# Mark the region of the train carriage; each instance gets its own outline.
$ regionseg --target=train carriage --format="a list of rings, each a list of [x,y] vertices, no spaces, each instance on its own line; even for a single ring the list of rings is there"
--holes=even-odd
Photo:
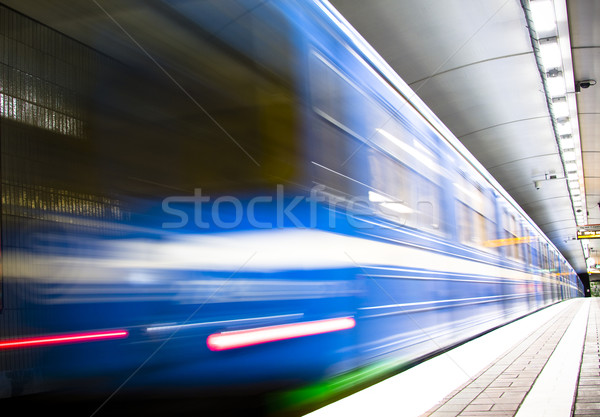
[[[583,295],[577,275],[536,225],[364,40],[327,1],[245,2],[172,0],[119,6],[113,14],[120,27],[97,10],[93,21],[100,30],[80,42],[48,29],[35,35],[49,39],[31,51],[63,66],[65,74],[44,72],[44,68],[24,68],[4,63],[2,98],[2,309],[0,313],[0,396],[9,397],[46,392],[190,392],[239,387],[294,387],[378,365],[388,370],[442,350],[560,300]],[[19,29],[38,24],[3,6],[0,11],[14,25],[14,44],[32,41]]]

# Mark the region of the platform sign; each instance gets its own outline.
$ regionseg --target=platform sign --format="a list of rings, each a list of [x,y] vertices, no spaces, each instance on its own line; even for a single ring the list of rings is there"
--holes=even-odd
[[[600,228],[594,229],[589,228],[585,229],[582,229],[577,231],[577,239],[599,239],[600,237]]]

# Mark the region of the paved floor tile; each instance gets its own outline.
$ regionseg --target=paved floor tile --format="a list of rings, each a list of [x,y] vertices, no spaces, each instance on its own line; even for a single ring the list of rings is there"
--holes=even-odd
[[[580,304],[573,304],[551,319],[530,335],[525,336],[523,340],[507,352],[494,363],[484,370],[461,390],[458,390],[423,416],[432,417],[513,417],[558,344],[579,308]],[[593,407],[596,403],[586,401],[590,397],[589,388],[595,388],[596,377],[586,374],[584,383],[581,387],[582,398],[580,410],[583,414],[588,412],[587,405]],[[594,357],[590,352],[588,360],[593,361]]]
[[[593,415],[597,417],[600,413],[600,338],[599,334],[600,328],[600,299],[592,298],[591,302],[584,348],[581,365],[577,392],[573,412],[573,416],[588,416]]]

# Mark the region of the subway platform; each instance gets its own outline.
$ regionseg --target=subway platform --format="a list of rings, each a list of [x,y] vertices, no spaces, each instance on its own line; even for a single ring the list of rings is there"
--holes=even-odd
[[[339,416],[463,417],[470,416],[493,417],[559,417],[600,416],[600,298],[578,298],[556,304],[495,330],[362,391],[310,413],[310,417]]]

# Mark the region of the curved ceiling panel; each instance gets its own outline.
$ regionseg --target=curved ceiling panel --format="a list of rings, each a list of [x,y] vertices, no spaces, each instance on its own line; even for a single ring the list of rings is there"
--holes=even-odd
[[[490,127],[461,137],[461,142],[479,156],[479,161],[490,170],[513,161],[547,155],[556,155],[557,147],[551,134],[551,123],[547,115],[519,120]],[[550,167],[542,167],[536,163],[536,168],[531,174],[542,174]],[[507,140],[518,137],[522,140],[511,142],[511,146],[507,146]],[[557,156],[555,161],[560,162]]]
[[[428,79],[411,85],[419,95],[459,139],[466,136],[487,128],[513,122],[517,120],[549,116],[545,97],[533,54],[498,58],[494,60],[475,63],[444,72]],[[512,70],[515,66],[524,68],[518,72]]]

